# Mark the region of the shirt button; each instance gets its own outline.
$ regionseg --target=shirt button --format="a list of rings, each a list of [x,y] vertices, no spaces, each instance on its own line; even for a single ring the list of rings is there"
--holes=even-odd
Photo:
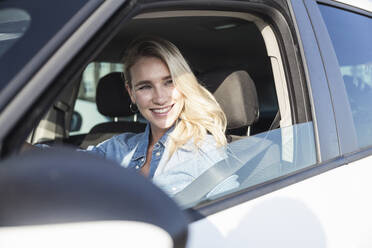
[[[141,161],[142,163],[144,160],[144,158],[142,158]]]
[[[140,167],[138,165],[134,168],[139,169]]]
[[[158,152],[157,151],[156,156],[160,156],[160,152]]]

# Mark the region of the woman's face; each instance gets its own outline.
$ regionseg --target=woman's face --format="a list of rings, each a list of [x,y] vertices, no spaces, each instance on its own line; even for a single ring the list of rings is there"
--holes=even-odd
[[[183,98],[181,93],[175,88],[167,65],[161,60],[155,57],[141,57],[130,69],[130,73],[132,81],[131,83],[132,87],[130,89],[127,84],[127,89],[131,98],[132,102],[136,104],[143,117],[147,119],[150,123],[152,132],[164,132],[172,126],[178,118],[183,107]]]

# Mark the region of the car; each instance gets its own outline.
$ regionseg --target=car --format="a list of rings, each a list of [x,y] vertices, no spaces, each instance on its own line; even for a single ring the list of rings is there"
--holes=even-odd
[[[372,2],[368,0],[353,1],[339,0],[222,0],[194,1],[172,0],[112,0],[20,1],[2,0],[0,4],[0,151],[0,244],[4,247],[17,247],[24,244],[45,247],[55,243],[61,246],[81,244],[117,246],[158,247],[372,247],[372,202],[368,197],[372,182],[372,109]],[[142,132],[145,126],[144,118],[129,111],[130,98],[125,93],[122,75],[125,50],[132,40],[143,35],[152,35],[170,40],[181,50],[198,79],[215,97],[225,112],[228,122],[227,135],[229,142],[224,149],[228,156],[204,172],[184,189],[171,198],[145,178],[112,162],[75,150],[89,147],[122,132]],[[238,187],[223,191],[214,191],[228,178],[234,176],[239,183]],[[53,148],[21,152],[25,141],[35,144],[47,144]],[[78,132],[82,119],[91,118],[92,128]],[[87,114],[77,103],[88,100],[90,109],[97,112]],[[108,85],[117,85],[110,92]]]

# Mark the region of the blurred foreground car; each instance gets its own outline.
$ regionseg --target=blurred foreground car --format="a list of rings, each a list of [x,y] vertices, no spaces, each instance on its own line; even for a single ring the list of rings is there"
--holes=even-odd
[[[372,1],[289,0],[231,1],[72,0],[60,2],[42,0],[28,1],[2,0],[0,4],[0,146],[2,159],[0,165],[0,247],[38,246],[70,246],[84,243],[90,246],[179,247],[372,247],[372,201],[368,197],[372,182],[369,177],[372,173]],[[116,134],[124,132],[141,132],[144,128],[143,118],[129,112],[129,98],[125,93],[122,77],[124,52],[129,42],[140,35],[160,36],[176,44],[187,59],[199,80],[213,93],[226,113],[228,121],[229,157],[206,171],[172,199],[146,179],[113,163],[73,150],[96,144]],[[211,190],[229,176],[237,176],[240,187],[210,197]],[[23,141],[53,145],[51,149],[19,154]],[[85,119],[92,128],[80,128]],[[87,102],[89,113],[80,105]]]

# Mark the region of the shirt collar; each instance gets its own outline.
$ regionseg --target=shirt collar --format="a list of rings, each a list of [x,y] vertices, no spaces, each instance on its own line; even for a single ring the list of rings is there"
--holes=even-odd
[[[151,124],[147,123],[144,133],[142,133],[142,134],[137,145],[137,148],[132,158],[132,160],[137,160],[146,156],[147,151],[149,142],[150,135],[150,125]],[[158,143],[159,143],[164,147],[166,147],[166,142],[170,132],[172,132],[174,129],[174,124],[172,127],[168,129],[166,133],[159,139]]]

